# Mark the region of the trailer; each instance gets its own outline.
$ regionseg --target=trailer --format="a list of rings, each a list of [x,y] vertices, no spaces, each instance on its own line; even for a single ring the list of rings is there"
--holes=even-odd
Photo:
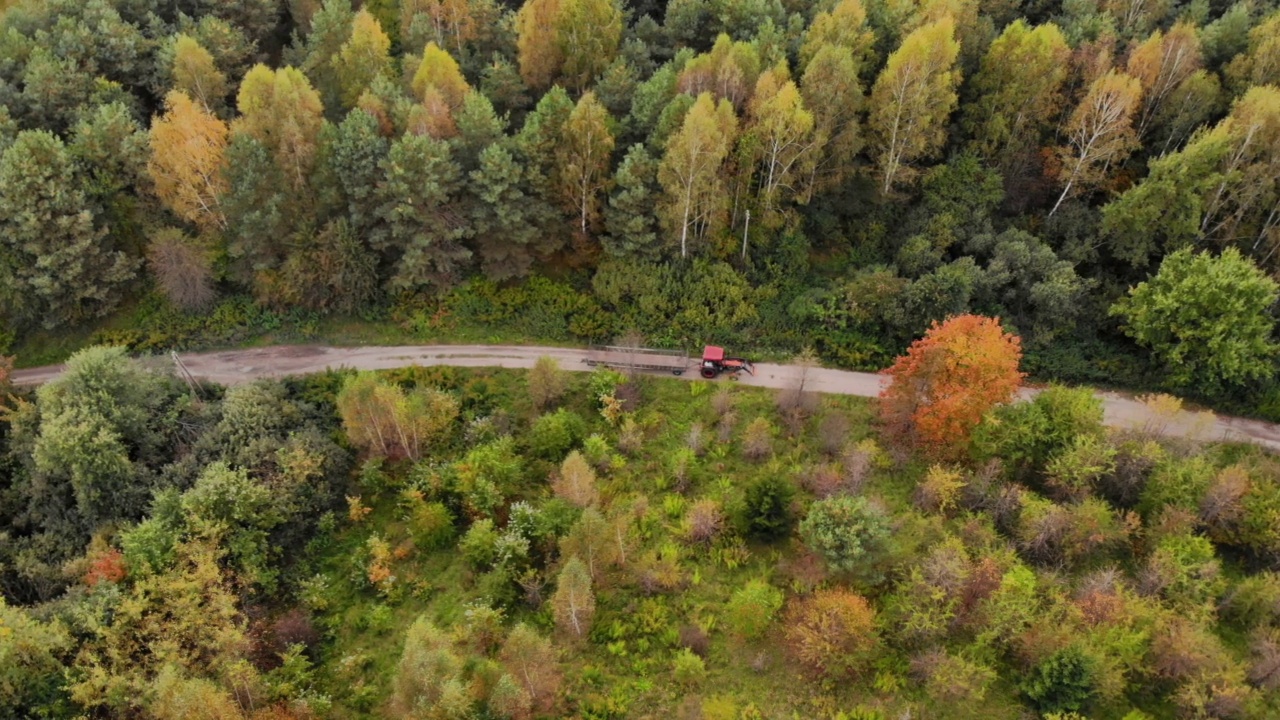
[[[690,363],[687,352],[638,347],[616,346],[590,346],[583,362],[593,367],[598,366],[621,370],[669,372],[677,376],[681,375]]]

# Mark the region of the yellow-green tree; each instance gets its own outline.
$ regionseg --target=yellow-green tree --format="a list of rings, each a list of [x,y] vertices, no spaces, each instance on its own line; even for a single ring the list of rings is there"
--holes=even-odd
[[[863,65],[873,54],[875,35],[867,26],[867,14],[861,0],[841,0],[831,10],[818,13],[806,32],[800,51],[800,68],[806,67],[824,46],[835,46],[849,50],[860,72]]]
[[[1059,166],[1058,179],[1064,188],[1049,215],[1053,215],[1068,197],[1099,186],[1105,181],[1106,173],[1110,167],[1123,161],[1138,145],[1132,119],[1140,106],[1142,91],[1140,81],[1126,74],[1112,70],[1091,83],[1085,96],[1073,112],[1064,131],[1067,143],[1056,150]]]
[[[702,93],[686,114],[682,126],[669,140],[658,171],[658,179],[664,194],[657,212],[666,230],[672,237],[679,236],[681,258],[688,256],[690,243],[716,233],[724,225],[727,206],[724,180],[722,169],[737,131],[737,119],[729,102],[723,99],[717,104],[709,93]]]
[[[226,220],[218,201],[227,188],[224,176],[229,131],[227,125],[185,93],[175,90],[165,97],[165,113],[154,120],[150,132],[151,155],[147,168],[156,194],[173,213],[203,229],[219,229],[226,227]]]
[[[303,187],[314,163],[320,130],[323,122],[323,106],[319,96],[303,73],[291,66],[273,70],[261,64],[252,68],[242,81],[237,99],[241,116],[233,125],[233,131],[249,134],[267,148],[278,167],[295,189]]]
[[[565,209],[578,215],[580,232],[585,236],[600,215],[601,197],[611,181],[609,169],[615,142],[610,126],[612,118],[593,92],[587,91],[579,100],[562,128],[562,139],[556,151],[558,168],[555,174],[561,203]]]
[[[970,133],[973,150],[990,162],[1007,163],[1013,154],[1034,150],[1063,103],[1063,87],[1069,66],[1070,49],[1060,30],[1052,23],[1031,27],[1020,19],[1010,24],[990,46],[973,81],[975,101],[965,110],[965,129]]]
[[[560,75],[569,86],[579,90],[586,87],[612,63],[617,54],[623,27],[621,10],[615,0],[562,0],[554,31],[564,59]]]
[[[390,40],[375,17],[366,10],[361,9],[354,18],[350,37],[338,52],[337,59],[341,68],[340,83],[342,90],[342,99],[348,108],[355,107],[363,93],[367,90],[377,77],[391,71]]]
[[[1275,11],[1250,31],[1247,51],[1232,60],[1225,73],[1240,93],[1251,86],[1280,85],[1280,11]]]
[[[346,432],[353,444],[378,457],[406,458],[417,461],[434,444],[446,436],[459,412],[459,402],[447,393],[428,387],[420,387],[408,392],[393,384],[385,382],[372,373],[361,373],[347,379],[335,402]]]
[[[184,34],[179,34],[174,42],[172,71],[174,89],[184,92],[210,110],[215,110],[221,107],[224,102],[229,89],[226,76],[218,70],[212,55],[193,38]]]
[[[871,94],[869,130],[882,192],[889,193],[894,187],[911,179],[915,175],[912,163],[930,157],[940,150],[946,139],[946,122],[957,101],[956,88],[960,79],[954,65],[960,48],[954,37],[954,23],[948,16],[940,20],[920,27],[906,37],[897,51],[890,55],[885,68],[878,77]]]
[[[565,634],[574,638],[584,638],[590,631],[596,609],[591,577],[585,564],[575,555],[567,560],[559,574],[557,581],[557,588],[551,602],[556,625]]]
[[[787,76],[785,66],[764,72],[759,78],[750,106],[750,122],[740,141],[743,158],[749,161],[754,175],[757,202],[767,221],[775,220],[782,207],[795,196],[800,181],[806,177],[805,166],[814,147],[814,116],[806,109],[798,88]]]
[[[425,99],[430,88],[436,89],[451,109],[460,108],[466,95],[472,90],[462,73],[457,61],[447,52],[434,43],[429,43],[424,50],[422,58],[411,82],[411,87],[419,99]]]
[[[814,148],[806,168],[808,175],[804,192],[807,199],[814,191],[839,186],[855,171],[854,160],[864,143],[860,114],[865,102],[863,89],[859,80],[859,65],[849,48],[828,45],[819,49],[806,66],[800,87],[805,107],[812,113],[814,120]]]
[[[521,76],[531,89],[544,90],[559,78],[575,89],[582,89],[611,64],[617,53],[622,33],[622,13],[615,0],[528,0],[516,14],[518,60]]]

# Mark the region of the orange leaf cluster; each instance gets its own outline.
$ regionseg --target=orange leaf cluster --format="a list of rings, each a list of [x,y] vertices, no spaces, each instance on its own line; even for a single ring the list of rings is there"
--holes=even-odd
[[[126,577],[127,573],[122,552],[112,548],[97,554],[90,558],[88,568],[84,576],[83,581],[87,586],[92,587],[103,581],[118,583]]]
[[[1020,339],[1003,331],[997,319],[971,315],[963,315],[936,323],[886,371],[893,381],[881,394],[881,413],[889,431],[914,440],[936,457],[954,460],[963,454],[972,431],[991,407],[1012,400],[1024,376],[1018,369],[1021,356]]]

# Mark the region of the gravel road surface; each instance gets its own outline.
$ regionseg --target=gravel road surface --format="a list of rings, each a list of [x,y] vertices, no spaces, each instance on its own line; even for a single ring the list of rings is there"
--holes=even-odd
[[[372,346],[345,348],[322,346],[281,346],[179,355],[183,363],[195,377],[230,386],[261,378],[308,374],[332,368],[353,368],[363,370],[383,370],[413,365],[434,366],[530,368],[540,356],[554,357],[566,371],[586,371],[592,369],[583,362],[587,351],[578,349],[529,346],[447,345],[439,346]],[[1119,428],[1141,428],[1161,434],[1205,440],[1227,440],[1253,443],[1280,451],[1280,425],[1206,413],[1183,412],[1174,418],[1161,417],[1140,402],[1118,393],[1098,392],[1104,403],[1106,425]],[[818,368],[808,370],[806,387],[822,393],[877,397],[885,379],[878,374]],[[762,363],[756,365],[756,376],[743,376],[737,381],[744,385],[774,388],[791,387],[801,371],[794,366]],[[58,376],[63,366],[48,366],[15,371],[13,381],[20,385],[37,385]],[[695,360],[681,378],[699,379]],[[1029,388],[1022,391],[1023,397],[1031,397],[1037,391]],[[154,358],[152,362],[169,362],[168,358]]]

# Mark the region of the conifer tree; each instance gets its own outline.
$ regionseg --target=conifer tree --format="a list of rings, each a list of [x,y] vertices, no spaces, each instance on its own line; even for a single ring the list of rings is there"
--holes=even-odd
[[[604,250],[614,257],[641,260],[656,260],[660,251],[653,209],[657,197],[656,186],[657,164],[642,144],[634,144],[629,150],[614,175],[614,190],[604,211],[607,234],[601,239]]]
[[[102,315],[115,307],[126,283],[133,278],[139,263],[103,241],[108,232],[96,223],[72,159],[63,141],[47,131],[22,131],[0,158],[0,309],[0,313],[16,326],[37,322],[47,328],[77,322]]]
[[[536,252],[552,250],[556,239],[547,237],[543,230],[550,209],[543,201],[526,193],[526,174],[514,157],[501,143],[496,143],[483,150],[479,158],[479,168],[470,174],[470,185],[473,201],[470,216],[475,232],[475,246],[485,275],[494,281],[527,275]]]
[[[393,290],[430,290],[436,292],[446,290],[458,281],[472,254],[462,242],[472,231],[459,196],[463,186],[459,168],[452,160],[448,143],[428,136],[407,135],[395,142],[382,166],[385,179],[377,190],[377,216],[384,225],[376,236],[377,246],[391,251],[396,258],[394,273],[388,283]]]

